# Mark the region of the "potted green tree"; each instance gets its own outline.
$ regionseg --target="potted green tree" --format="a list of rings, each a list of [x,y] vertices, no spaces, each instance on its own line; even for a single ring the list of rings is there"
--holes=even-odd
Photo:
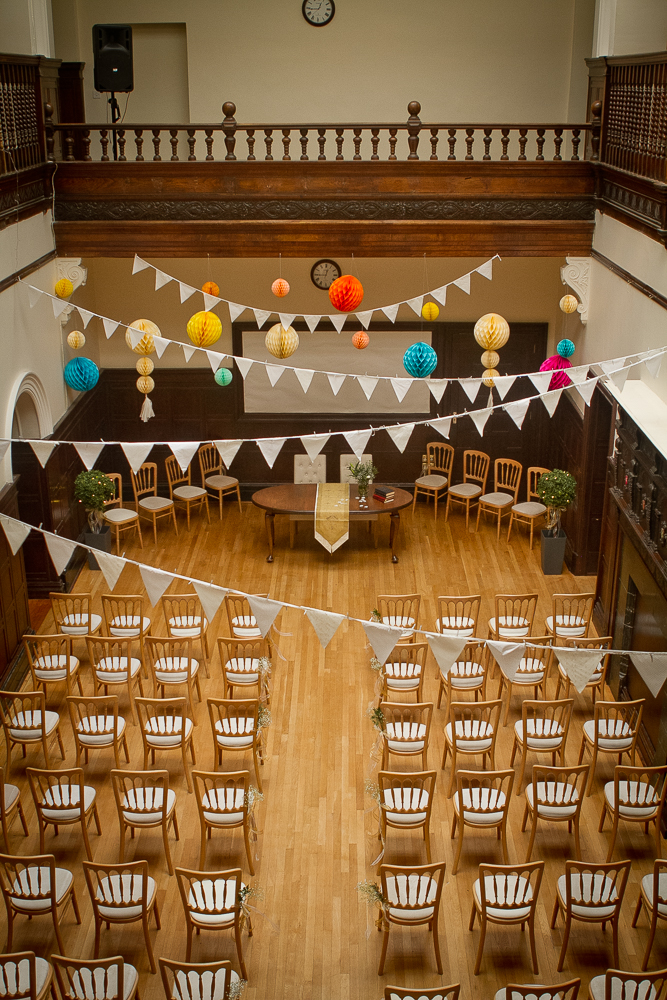
[[[369,486],[373,480],[378,471],[371,461],[363,463],[358,461],[355,463],[349,463],[348,468],[358,487],[358,494],[360,499],[365,499],[367,495]]]
[[[545,575],[558,575],[562,573],[567,538],[561,527],[561,518],[563,513],[575,501],[577,485],[575,478],[565,470],[556,469],[541,475],[537,485],[537,492],[542,502],[547,508],[547,527],[541,531],[541,556],[542,570]]]
[[[88,470],[80,473],[75,480],[74,489],[74,498],[84,506],[87,515],[89,531],[84,533],[84,541],[86,545],[105,551],[111,551],[111,535],[109,526],[104,526],[103,515],[106,501],[112,500],[115,495],[115,489],[113,481],[106,475],[98,470]],[[99,569],[98,565],[93,555],[88,553],[88,566],[93,569]]]

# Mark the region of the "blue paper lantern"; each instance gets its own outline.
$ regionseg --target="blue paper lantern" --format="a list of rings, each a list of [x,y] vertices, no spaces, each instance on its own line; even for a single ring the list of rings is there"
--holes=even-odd
[[[417,342],[409,347],[405,353],[403,359],[403,365],[408,374],[415,378],[426,378],[434,371],[437,365],[437,355],[435,350],[429,345],[423,342]]]
[[[219,385],[224,387],[230,384],[232,380],[232,373],[229,369],[222,367],[217,370],[214,375],[215,382]]]
[[[96,364],[89,359],[84,357],[75,357],[67,363],[64,369],[64,378],[68,386],[77,391],[83,392],[92,389],[97,383],[99,379],[99,370]]]
[[[569,358],[575,351],[575,345],[570,339],[562,339],[557,346],[557,354],[564,358]]]

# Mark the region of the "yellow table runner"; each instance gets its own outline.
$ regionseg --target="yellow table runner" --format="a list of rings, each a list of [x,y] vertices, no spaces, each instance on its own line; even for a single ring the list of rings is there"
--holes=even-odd
[[[318,484],[315,509],[315,537],[329,553],[335,552],[349,537],[349,496],[350,488],[348,483],[331,483],[327,484]]]

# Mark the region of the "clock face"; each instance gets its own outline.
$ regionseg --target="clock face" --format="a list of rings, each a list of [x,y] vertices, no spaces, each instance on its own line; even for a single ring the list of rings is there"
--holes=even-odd
[[[335,7],[334,0],[303,0],[302,9],[303,15],[307,22],[313,26],[323,26],[327,24],[332,20],[335,13]]]
[[[316,262],[311,269],[311,279],[317,288],[324,290],[328,290],[333,281],[340,277],[342,273],[341,267],[334,261],[330,259],[323,259]]]

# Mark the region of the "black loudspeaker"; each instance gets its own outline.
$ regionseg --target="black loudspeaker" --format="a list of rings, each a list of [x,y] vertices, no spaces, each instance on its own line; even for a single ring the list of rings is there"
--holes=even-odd
[[[111,92],[120,93],[133,91],[132,29],[130,25],[118,24],[95,24],[93,28],[94,86],[98,92]]]

